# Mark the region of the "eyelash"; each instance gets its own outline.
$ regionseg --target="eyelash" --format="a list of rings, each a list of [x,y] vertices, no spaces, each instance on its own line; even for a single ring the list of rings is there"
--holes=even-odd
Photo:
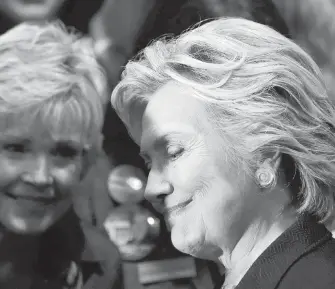
[[[74,148],[70,147],[60,147],[56,149],[52,151],[52,152],[54,156],[68,159],[72,159],[76,157],[80,154],[78,150]]]
[[[20,154],[25,152],[29,149],[23,144],[19,143],[14,143],[12,144],[8,144],[4,145],[4,149],[9,152],[11,153]]]
[[[176,160],[183,152],[184,154],[185,149],[182,147],[172,146],[172,145],[166,147],[166,154],[169,160],[172,161]],[[150,170],[151,168],[152,162],[148,157],[144,156],[142,156],[143,159],[146,167]]]
[[[173,160],[177,159],[184,151],[184,148],[182,147],[168,146],[166,149],[167,154],[170,159]]]

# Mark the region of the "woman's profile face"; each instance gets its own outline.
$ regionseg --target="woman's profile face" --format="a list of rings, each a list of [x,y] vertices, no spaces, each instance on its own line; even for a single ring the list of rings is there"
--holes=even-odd
[[[252,178],[247,176],[232,160],[228,145],[213,127],[208,117],[204,104],[190,95],[190,91],[173,83],[169,83],[161,88],[152,96],[143,114],[141,136],[137,141],[140,146],[143,157],[148,163],[150,170],[145,196],[159,210],[163,213],[170,228],[172,241],[175,247],[185,253],[204,258],[211,259],[222,253],[218,252],[218,248],[226,247],[232,249],[257,213],[261,206],[260,201],[253,197],[257,188]]]
[[[1,129],[0,138],[0,223],[11,231],[22,234],[35,234],[42,233],[57,221],[69,208],[71,204],[70,191],[79,181],[83,165],[83,155],[84,149],[80,141],[80,135],[55,132],[46,128],[42,124],[36,123],[29,126],[22,123]]]

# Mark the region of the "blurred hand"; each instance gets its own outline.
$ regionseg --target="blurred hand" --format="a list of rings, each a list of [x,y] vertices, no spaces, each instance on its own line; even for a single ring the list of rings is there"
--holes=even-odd
[[[123,44],[117,43],[115,39],[111,36],[106,33],[101,14],[97,13],[91,19],[89,24],[90,36],[92,37],[95,44],[95,51],[97,59],[104,68],[107,74],[109,82],[110,87],[114,87],[116,85],[120,78],[123,67],[127,62],[129,57],[127,51],[131,50],[130,45]]]
[[[99,11],[91,18],[89,26],[89,33],[96,43],[98,48],[96,52],[97,57],[107,72],[111,87],[115,86],[119,80],[123,67],[126,63],[133,55],[136,42],[143,28],[149,14],[156,3],[156,0],[105,0]],[[103,50],[100,46],[104,46]]]
[[[111,165],[109,164],[108,156],[104,153],[100,153],[96,162],[89,170],[81,183],[77,188],[73,195],[73,203],[74,209],[81,222],[81,224],[87,244],[86,248],[87,250],[84,254],[83,258],[87,260],[101,262],[105,268],[114,268],[119,261],[119,255],[116,247],[109,238],[104,229],[103,223],[113,208],[113,204],[111,199],[108,194],[107,181]]]

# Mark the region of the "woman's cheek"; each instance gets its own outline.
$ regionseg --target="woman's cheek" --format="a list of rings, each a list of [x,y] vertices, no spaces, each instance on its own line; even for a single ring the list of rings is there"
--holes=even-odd
[[[55,172],[54,178],[58,185],[58,186],[62,188],[62,190],[67,191],[69,190],[78,184],[81,180],[80,181],[81,171],[81,166],[78,164],[72,164],[70,165],[62,168],[58,168]]]

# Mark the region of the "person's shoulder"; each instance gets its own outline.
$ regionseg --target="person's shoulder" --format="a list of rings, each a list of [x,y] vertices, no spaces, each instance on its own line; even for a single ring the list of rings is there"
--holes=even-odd
[[[335,288],[335,239],[332,238],[320,244],[307,253],[302,255],[301,257],[294,262],[283,277],[278,289],[294,288],[315,289],[322,289]]]

